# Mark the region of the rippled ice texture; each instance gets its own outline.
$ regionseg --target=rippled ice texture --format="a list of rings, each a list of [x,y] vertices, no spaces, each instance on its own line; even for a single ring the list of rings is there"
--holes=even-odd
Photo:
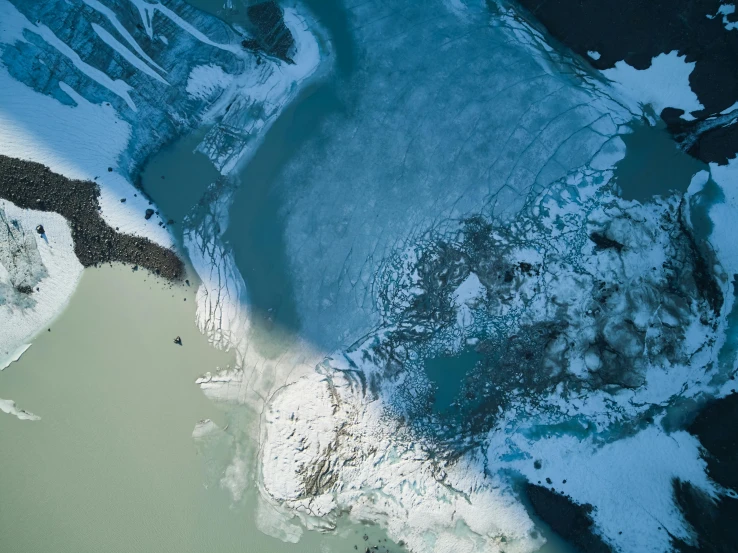
[[[385,2],[347,3],[346,12],[353,48],[351,63],[341,62],[335,85],[341,107],[324,119],[277,177],[272,194],[280,198],[284,251],[302,343],[264,363],[252,349],[245,357],[245,371],[202,381],[207,394],[244,400],[250,387],[267,401],[261,432],[260,485],[273,510],[313,527],[330,528],[340,513],[385,524],[394,539],[403,539],[413,551],[533,551],[543,543],[516,492],[514,473],[534,483],[545,474],[568,481],[574,502],[595,504],[594,522],[607,543],[625,551],[667,551],[672,536],[689,542],[691,536],[672,498],[672,479],[688,480],[712,497],[718,492],[705,475],[697,441],[685,433],[669,434],[645,414],[662,413],[677,396],[699,394],[720,345],[710,334],[719,328],[725,276],[718,268],[720,283],[699,276],[703,261],[685,223],[688,208],[676,197],[646,205],[620,200],[609,184],[612,166],[625,155],[621,134],[634,106],[578,67],[576,60],[557,55],[542,37],[501,8],[449,2]],[[464,379],[454,403],[457,416],[431,412],[435,392],[420,369],[428,358],[458,354],[470,345],[485,357]],[[270,531],[294,538],[295,529],[271,520]],[[309,360],[329,356],[314,371]],[[239,262],[241,272],[260,270]],[[342,44],[333,44],[340,60]],[[237,201],[229,216],[239,215]]]
[[[291,162],[279,184],[285,196],[287,258],[294,272],[297,309],[306,336],[325,350],[348,344],[381,320],[375,295],[376,269],[382,260],[446,220],[481,213],[497,218],[513,217],[531,197],[558,178],[593,158],[623,120],[623,110],[583,87],[567,67],[552,61],[547,55],[522,45],[501,19],[484,10],[453,12],[442,2],[421,3],[393,1],[348,3],[349,24],[357,46],[355,69],[339,90],[347,112],[328,119],[298,158]],[[523,40],[537,39],[520,30]]]

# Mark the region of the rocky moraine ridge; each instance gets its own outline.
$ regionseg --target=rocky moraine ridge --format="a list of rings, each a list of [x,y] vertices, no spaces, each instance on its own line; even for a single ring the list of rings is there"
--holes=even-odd
[[[22,208],[44,211],[53,211],[65,217],[69,223],[74,241],[74,251],[81,264],[86,267],[106,262],[122,262],[145,268],[170,280],[180,279],[184,273],[184,265],[176,253],[153,242],[147,238],[121,233],[107,224],[101,216],[99,202],[100,190],[96,182],[72,180],[51,171],[42,164],[16,159],[0,155],[0,198],[7,199]],[[42,235],[46,232],[40,225],[36,231]]]

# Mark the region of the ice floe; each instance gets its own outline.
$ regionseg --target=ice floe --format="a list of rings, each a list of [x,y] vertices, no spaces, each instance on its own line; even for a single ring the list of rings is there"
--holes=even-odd
[[[14,401],[4,399],[0,399],[0,411],[15,416],[20,420],[35,421],[40,420],[40,417],[22,409],[18,408]]]

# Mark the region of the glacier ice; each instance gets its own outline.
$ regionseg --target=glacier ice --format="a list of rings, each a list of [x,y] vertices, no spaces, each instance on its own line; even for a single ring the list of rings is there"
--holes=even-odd
[[[643,204],[616,196],[611,166],[624,156],[623,125],[643,113],[639,105],[662,101],[645,93],[660,86],[653,78],[628,93],[588,74],[575,60],[556,54],[542,36],[507,11],[444,2],[417,7],[400,1],[349,6],[351,30],[361,62],[336,91],[343,109],[327,116],[273,184],[282,199],[281,218],[301,337],[275,359],[262,357],[254,344],[240,342],[240,367],[201,380],[209,397],[266,406],[261,424],[260,483],[265,501],[287,522],[296,514],[307,527],[330,528],[341,514],[380,522],[415,551],[534,551],[542,542],[521,503],[512,473],[530,478],[535,447],[548,447],[549,466],[566,466],[567,455],[604,460],[602,477],[615,483],[627,466],[648,481],[647,467],[628,464],[622,453],[655,444],[683,440],[684,445],[659,476],[644,507],[660,514],[621,534],[617,515],[629,502],[615,499],[608,489],[573,496],[574,502],[593,502],[597,532],[616,550],[668,551],[671,542],[663,527],[688,541],[692,538],[672,497],[672,478],[686,479],[709,494],[714,492],[693,437],[657,430],[653,418],[683,401],[718,394],[731,375],[733,359],[719,361],[730,290],[728,270],[688,225],[693,204],[677,195]],[[433,412],[434,385],[423,372],[424,359],[458,353],[471,344],[485,359],[465,376],[453,415]],[[233,244],[244,227],[231,219],[223,236]],[[237,258],[220,261],[222,278],[228,267],[242,267]],[[700,109],[688,96],[683,94],[685,108]],[[250,294],[246,282],[239,279],[239,293]]]
[[[735,165],[711,166],[709,175],[698,175],[687,193],[640,203],[619,198],[611,167],[626,154],[621,136],[645,107],[681,106],[687,113],[702,108],[687,84],[692,66],[675,52],[655,58],[649,71],[635,71],[623,66],[596,76],[501,4],[438,0],[421,4],[392,0],[344,3],[351,61],[340,60],[345,47],[299,4],[285,6],[282,18],[294,41],[287,60],[241,48],[242,32],[181,2],[83,0],[73,12],[63,0],[36,5],[0,0],[0,105],[31,104],[37,111],[0,109],[0,152],[43,162],[67,176],[100,181],[104,217],[119,228],[172,243],[169,232],[135,214],[149,204],[131,188],[146,158],[171,139],[201,125],[209,128],[198,148],[221,172],[185,222],[183,241],[199,277],[197,324],[216,346],[237,351],[237,365],[204,375],[196,382],[210,398],[254,407],[259,427],[247,429],[258,442],[259,525],[289,542],[299,539],[301,527],[332,530],[341,516],[378,522],[412,551],[535,551],[545,541],[521,499],[520,482],[553,477],[575,503],[594,505],[594,529],[613,550],[668,551],[672,534],[689,543],[693,537],[671,494],[674,477],[713,497],[723,493],[707,476],[698,441],[684,431],[667,431],[664,421],[683,403],[729,393],[735,370],[735,248],[729,238],[736,214]],[[324,116],[270,184],[281,202],[277,211],[296,321],[293,336],[266,356],[253,331],[259,324],[248,283],[249,260],[239,258],[238,245],[248,227],[239,217],[239,202],[248,201],[249,181],[237,189],[238,177],[284,109],[314,83],[331,87],[338,106]],[[71,258],[54,265],[36,236],[26,264],[4,265],[0,279],[52,280],[64,283],[44,321],[70,297],[80,269]],[[433,409],[438,386],[423,369],[426,360],[459,355],[471,347],[480,357],[458,380],[450,410]],[[239,445],[221,483],[237,500],[249,481],[248,455]],[[33,335],[30,330],[7,346],[8,356]],[[279,321],[279,305],[261,305],[269,320]],[[4,212],[21,221],[30,215],[5,204]],[[197,437],[216,431],[205,421],[194,429]],[[700,234],[693,222],[708,217],[712,226]],[[54,14],[70,14],[63,26]],[[722,202],[709,200],[717,188]]]

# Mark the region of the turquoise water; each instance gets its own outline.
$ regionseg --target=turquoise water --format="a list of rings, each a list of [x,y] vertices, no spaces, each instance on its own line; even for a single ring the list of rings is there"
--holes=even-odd
[[[435,395],[434,410],[441,412],[446,411],[457,398],[468,372],[472,370],[478,361],[482,359],[481,355],[472,348],[468,348],[453,356],[443,356],[427,359],[424,364],[425,373],[435,387]]]
[[[178,236],[181,232],[181,222],[199,200],[209,185],[218,179],[219,173],[209,159],[203,154],[194,150],[207,132],[207,128],[202,128],[181,138],[166,146],[154,155],[145,166],[141,174],[141,184],[161,212],[165,221],[169,219],[175,220],[173,230]]]
[[[656,127],[645,124],[632,124],[632,133],[620,136],[626,146],[626,156],[616,164],[614,172],[615,180],[620,189],[622,198],[644,202],[656,196],[665,196],[673,192],[685,193],[691,181],[693,175],[700,171],[710,169],[707,165],[683,152],[667,132],[664,124],[660,122]]]
[[[224,239],[233,249],[234,257],[246,284],[248,299],[256,323],[252,328],[254,342],[262,355],[272,358],[280,354],[272,344],[286,344],[291,334],[299,333],[304,323],[298,318],[294,293],[295,285],[287,256],[285,232],[286,223],[285,196],[295,191],[278,186],[285,166],[316,133],[328,116],[345,114],[346,110],[346,98],[341,95],[341,83],[351,75],[357,61],[346,10],[338,0],[312,0],[304,3],[332,42],[331,50],[335,53],[335,70],[329,78],[308,86],[283,112],[266,134],[256,156],[239,170],[235,178],[240,185],[230,210],[233,215]],[[219,3],[198,0],[198,5],[205,6]]]

